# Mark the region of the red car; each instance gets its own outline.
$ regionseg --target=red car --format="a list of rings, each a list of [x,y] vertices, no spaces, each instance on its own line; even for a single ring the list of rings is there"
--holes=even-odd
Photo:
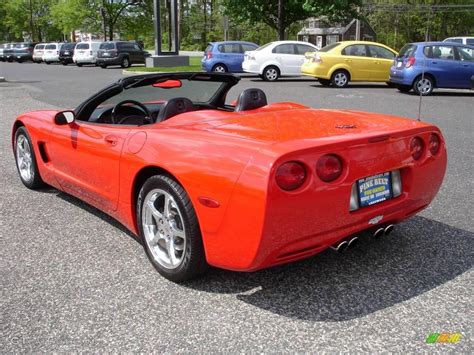
[[[34,111],[19,116],[13,126],[12,143],[20,178],[26,187],[35,189],[47,184],[75,196],[112,216],[141,238],[149,259],[162,275],[173,281],[181,281],[199,275],[210,265],[231,270],[252,271],[309,257],[331,247],[339,251],[352,247],[362,232],[369,231],[376,236],[390,233],[394,225],[423,210],[433,200],[443,181],[447,159],[444,139],[439,129],[431,124],[386,115],[352,111],[314,109],[294,103],[284,102],[268,104],[264,93],[258,89],[245,89],[233,105],[226,104],[226,96],[230,88],[238,83],[239,78],[229,74],[176,73],[146,75],[123,78],[89,98],[73,111]]]

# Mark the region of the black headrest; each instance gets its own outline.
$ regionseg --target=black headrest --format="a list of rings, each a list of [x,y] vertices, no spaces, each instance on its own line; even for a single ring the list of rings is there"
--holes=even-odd
[[[160,122],[168,119],[179,114],[187,112],[195,111],[196,109],[193,104],[192,101],[187,98],[181,97],[177,97],[179,98],[174,98],[169,100],[163,105],[158,114],[157,121]]]
[[[260,89],[254,88],[250,88],[244,90],[238,97],[236,106],[235,111],[240,111],[251,110],[259,108],[267,105],[267,99],[265,93]]]

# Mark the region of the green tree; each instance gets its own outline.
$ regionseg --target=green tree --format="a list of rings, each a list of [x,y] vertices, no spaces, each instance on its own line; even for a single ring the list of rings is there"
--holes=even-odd
[[[61,31],[66,34],[72,33],[73,31],[82,27],[84,22],[85,18],[90,15],[90,9],[88,6],[88,0],[58,0],[51,6],[50,13],[51,19],[53,24]]]

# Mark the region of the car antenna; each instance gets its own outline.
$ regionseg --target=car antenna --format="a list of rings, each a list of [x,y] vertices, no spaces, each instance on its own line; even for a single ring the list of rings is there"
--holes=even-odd
[[[432,12],[432,7],[430,7],[430,11],[428,13],[427,25],[425,35],[425,43],[428,42],[429,33],[430,23]],[[418,116],[416,120],[421,121],[421,110],[422,106],[423,90],[419,90],[419,99]],[[423,84],[424,80],[425,72],[426,61],[426,57],[423,49],[422,53],[423,57],[422,74],[421,81]]]

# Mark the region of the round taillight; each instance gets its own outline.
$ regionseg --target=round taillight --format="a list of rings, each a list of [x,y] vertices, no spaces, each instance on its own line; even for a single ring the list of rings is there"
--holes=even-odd
[[[415,137],[411,140],[410,145],[410,152],[414,160],[418,160],[422,157],[424,150],[424,144],[423,140],[419,137]]]
[[[438,153],[440,149],[440,145],[441,145],[439,136],[438,135],[433,133],[433,134],[430,135],[429,142],[429,149],[431,154],[434,155],[438,154]]]
[[[342,162],[340,158],[335,155],[329,154],[331,155],[325,155],[321,157],[318,161],[316,166],[316,170],[317,174],[322,181],[326,182],[330,182],[335,180],[341,176],[342,172]]]
[[[297,162],[291,161],[283,164],[277,169],[275,179],[278,186],[285,191],[289,191],[294,190],[302,186],[306,179],[306,170],[303,164]]]

